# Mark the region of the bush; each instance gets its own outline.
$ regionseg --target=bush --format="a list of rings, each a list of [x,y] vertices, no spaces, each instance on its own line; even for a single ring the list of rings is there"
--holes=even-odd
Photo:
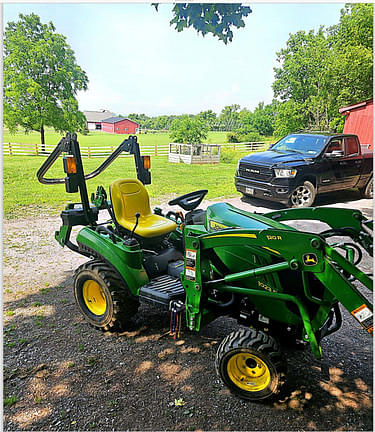
[[[245,142],[260,142],[264,141],[260,135],[256,132],[251,132],[245,135],[241,135],[241,137],[244,138],[240,141]]]
[[[239,143],[241,140],[241,138],[239,134],[235,132],[228,132],[226,136],[226,139],[228,143]]]
[[[223,147],[222,145],[221,149],[220,158],[220,162],[227,164],[234,163],[235,163],[244,155],[242,153],[231,148]]]

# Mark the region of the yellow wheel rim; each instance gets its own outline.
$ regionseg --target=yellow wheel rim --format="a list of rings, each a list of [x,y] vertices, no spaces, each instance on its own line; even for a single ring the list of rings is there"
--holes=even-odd
[[[244,352],[233,355],[227,363],[227,370],[229,377],[234,384],[241,389],[251,392],[261,391],[268,386],[271,377],[269,368],[258,356],[249,353]]]
[[[103,291],[100,286],[96,281],[92,280],[86,280],[83,285],[83,298],[85,303],[87,307],[93,314],[98,315],[104,315],[106,308],[106,299]]]

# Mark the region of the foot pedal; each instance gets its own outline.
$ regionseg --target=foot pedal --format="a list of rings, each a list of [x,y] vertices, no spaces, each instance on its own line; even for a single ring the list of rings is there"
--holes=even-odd
[[[180,300],[184,302],[185,298],[185,292],[181,283],[180,280],[175,278],[168,275],[164,275],[153,279],[147,284],[141,287],[139,293],[139,298],[141,302],[154,305],[166,310],[169,310],[169,306],[171,301],[175,301]]]

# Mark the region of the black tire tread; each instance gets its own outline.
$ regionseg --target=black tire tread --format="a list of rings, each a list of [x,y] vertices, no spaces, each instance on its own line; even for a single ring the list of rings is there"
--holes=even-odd
[[[279,383],[277,390],[273,393],[273,397],[280,392],[280,390],[285,382],[286,374],[286,362],[280,350],[279,344],[277,342],[273,337],[259,330],[242,328],[229,334],[223,339],[217,351],[215,359],[215,367],[217,375],[222,379],[220,373],[220,361],[226,353],[234,349],[241,348],[249,348],[265,354],[271,359],[277,372]],[[247,397],[242,394],[242,395],[234,389],[229,389],[235,394],[241,397]]]
[[[74,274],[74,280],[80,272],[88,270],[101,278],[106,285],[110,293],[113,305],[113,311],[111,319],[105,326],[99,327],[92,324],[94,327],[99,328],[105,331],[115,331],[120,330],[127,321],[137,312],[139,305],[138,299],[131,294],[127,285],[123,281],[115,269],[106,263],[98,259],[94,259],[83,264],[77,268]]]

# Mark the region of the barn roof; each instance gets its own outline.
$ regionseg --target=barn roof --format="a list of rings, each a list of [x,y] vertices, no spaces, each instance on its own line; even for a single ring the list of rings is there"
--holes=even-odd
[[[130,119],[123,117],[112,117],[102,120],[102,122],[107,123],[114,124],[124,120],[127,120],[134,123],[138,125],[138,123]]]
[[[107,118],[115,116],[115,114],[108,110],[101,110],[99,111],[84,111],[84,114],[88,122],[100,122]]]
[[[339,111],[341,114],[345,114],[345,113],[354,109],[360,108],[365,106],[368,104],[372,103],[374,101],[371,99],[364,101],[353,105],[340,108],[339,107]]]

